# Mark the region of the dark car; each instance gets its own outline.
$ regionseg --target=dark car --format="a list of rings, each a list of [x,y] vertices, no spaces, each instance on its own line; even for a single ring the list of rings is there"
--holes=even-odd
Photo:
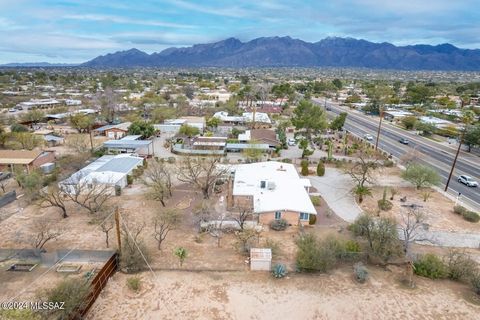
[[[405,145],[408,145],[409,144],[409,140],[405,138],[402,138],[398,141],[401,143]]]

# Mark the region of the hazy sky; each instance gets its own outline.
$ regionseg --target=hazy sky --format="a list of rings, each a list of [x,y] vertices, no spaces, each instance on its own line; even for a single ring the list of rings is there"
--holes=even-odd
[[[437,44],[448,42],[463,48],[480,48],[479,0],[331,0],[327,1],[275,0],[200,1],[171,0],[0,0],[0,63],[13,62],[84,62],[98,55],[134,47],[149,53],[173,46],[183,46],[220,40],[230,37],[236,37],[243,41],[263,36],[289,36],[308,41],[317,41],[328,36],[347,36],[379,42],[387,41],[398,45],[422,43]]]

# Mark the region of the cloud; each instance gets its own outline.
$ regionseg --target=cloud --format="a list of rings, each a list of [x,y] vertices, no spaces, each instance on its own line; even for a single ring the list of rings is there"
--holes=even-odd
[[[77,14],[73,15],[67,15],[62,18],[66,19],[86,21],[110,22],[122,24],[133,24],[149,26],[153,26],[173,28],[195,28],[196,26],[192,25],[188,25],[168,22],[156,20],[149,20],[135,19],[118,16],[97,14]]]
[[[170,4],[180,8],[192,11],[213,15],[236,18],[242,18],[250,16],[255,13],[251,11],[244,8],[238,6],[224,7],[212,7],[189,2],[181,0],[176,0],[174,1],[170,1]]]

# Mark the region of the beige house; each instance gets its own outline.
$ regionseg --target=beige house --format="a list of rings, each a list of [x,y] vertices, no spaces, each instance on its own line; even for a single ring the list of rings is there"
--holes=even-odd
[[[21,166],[25,168],[27,172],[40,166],[46,163],[53,162],[55,161],[55,155],[53,151],[29,150],[0,150],[0,170],[6,170],[4,169],[12,170],[16,166]]]
[[[316,215],[317,213],[310,199],[308,192],[311,185],[308,179],[300,178],[295,167],[291,164],[273,161],[262,162],[249,164],[243,164],[235,166],[233,184],[231,188],[229,203],[231,207],[242,208],[247,208],[253,211],[258,217],[259,222],[263,224],[269,224],[272,220],[279,219],[285,219],[290,225],[308,224],[310,215]]]

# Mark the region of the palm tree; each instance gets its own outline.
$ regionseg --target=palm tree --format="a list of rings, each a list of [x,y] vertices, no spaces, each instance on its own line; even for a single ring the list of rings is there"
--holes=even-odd
[[[354,190],[354,193],[357,197],[358,195],[358,202],[360,203],[364,202],[363,201],[364,196],[371,196],[372,194],[371,189],[365,186],[359,185],[357,185]]]

